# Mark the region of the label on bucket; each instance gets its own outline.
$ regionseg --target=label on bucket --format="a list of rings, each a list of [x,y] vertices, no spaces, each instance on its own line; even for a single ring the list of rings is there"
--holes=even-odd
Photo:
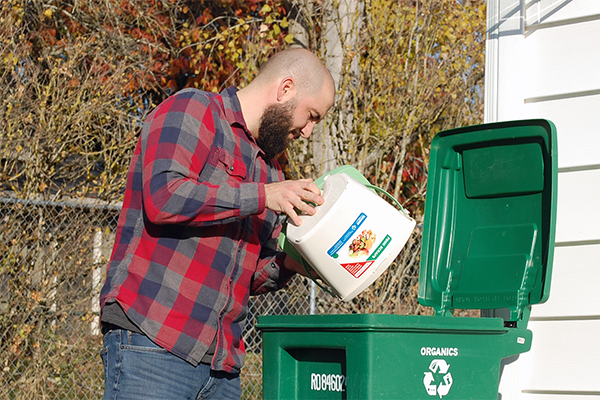
[[[367,270],[373,265],[392,240],[391,236],[387,234],[378,226],[369,222],[366,213],[361,213],[340,238],[328,249],[327,254],[332,258],[354,277],[358,279]]]

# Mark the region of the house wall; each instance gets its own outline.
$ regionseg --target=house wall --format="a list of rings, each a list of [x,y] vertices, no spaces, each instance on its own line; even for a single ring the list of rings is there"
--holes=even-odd
[[[556,246],[550,297],[546,304],[533,306],[529,327],[533,332],[532,350],[513,360],[508,360],[504,366],[500,386],[500,399],[541,400],[587,400],[600,399],[600,122],[600,0],[488,0],[488,28],[486,57],[485,112],[486,122],[536,118],[545,118],[553,121],[557,127],[559,172]]]

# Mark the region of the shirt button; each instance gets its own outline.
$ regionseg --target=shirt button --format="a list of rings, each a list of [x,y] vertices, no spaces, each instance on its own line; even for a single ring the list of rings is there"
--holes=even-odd
[[[230,166],[230,170],[233,171],[234,170],[234,166]]]

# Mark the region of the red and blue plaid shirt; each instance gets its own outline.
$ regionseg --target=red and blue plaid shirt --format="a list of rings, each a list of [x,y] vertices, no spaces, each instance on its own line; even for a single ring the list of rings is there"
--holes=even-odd
[[[215,338],[218,342],[211,368],[231,372],[239,371],[244,362],[244,345],[241,335],[246,321],[248,296],[280,289],[294,274],[283,267],[284,254],[277,250],[276,241],[281,229],[278,214],[265,208],[265,184],[284,179],[280,167],[275,160],[266,160],[246,126],[236,93],[236,89],[232,87],[219,94],[190,89],[182,90],[161,103],[147,118],[131,162],[124,200],[106,280],[101,296],[101,305],[117,300],[131,321],[154,342],[194,365],[198,364]]]

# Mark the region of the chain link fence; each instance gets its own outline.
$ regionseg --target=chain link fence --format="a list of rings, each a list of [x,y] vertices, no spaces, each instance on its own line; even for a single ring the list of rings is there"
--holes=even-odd
[[[120,206],[79,202],[55,202],[22,200],[6,197],[0,199],[0,370],[0,399],[101,399],[103,391],[103,370],[99,355],[102,343],[98,321],[99,309],[99,292],[104,280],[105,266],[111,252]],[[376,313],[429,314],[416,301],[421,230],[415,228],[415,232],[394,264],[369,288],[351,302],[345,303],[336,300],[305,278],[296,276],[286,288],[278,292],[252,298],[250,302],[250,321],[244,333],[247,352],[246,364],[241,375],[244,399],[262,399],[261,337],[255,328],[256,315],[275,314]]]

